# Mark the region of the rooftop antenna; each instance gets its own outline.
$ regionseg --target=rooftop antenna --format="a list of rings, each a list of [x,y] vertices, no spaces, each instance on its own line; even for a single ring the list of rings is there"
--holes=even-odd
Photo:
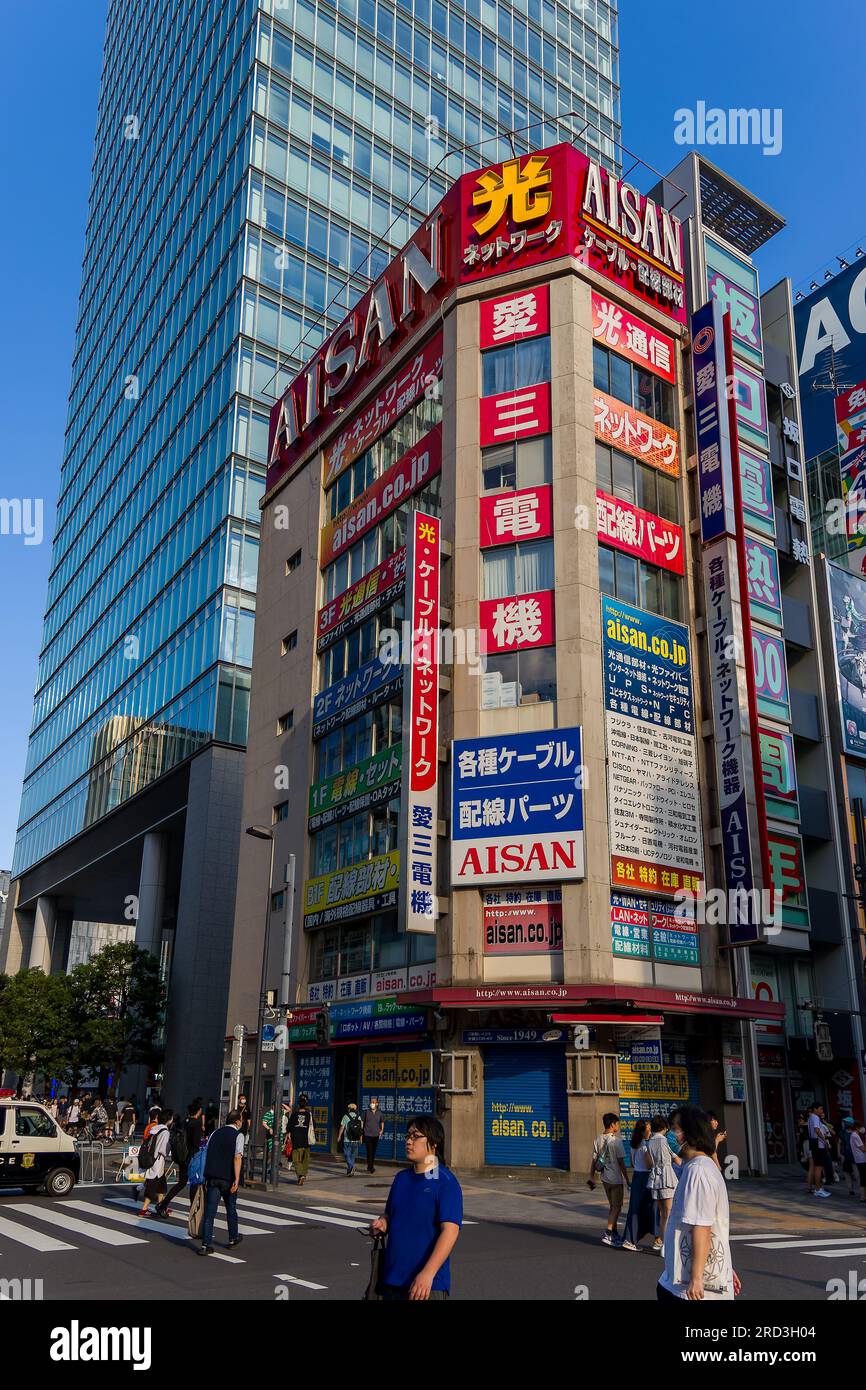
[[[842,392],[853,389],[855,383],[849,382],[839,382],[834,342],[832,338],[829,350],[830,357],[829,364],[826,374],[828,378],[828,382],[820,382],[816,377],[811,386],[811,391],[832,391],[835,396]]]

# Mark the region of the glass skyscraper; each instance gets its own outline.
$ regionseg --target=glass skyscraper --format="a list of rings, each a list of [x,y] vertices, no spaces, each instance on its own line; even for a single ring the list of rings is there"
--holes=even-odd
[[[64,968],[74,921],[137,921],[136,940],[161,955],[169,981],[167,1084],[175,1102],[212,1089],[221,1064],[254,622],[260,499],[264,492],[269,408],[295,371],[376,277],[453,179],[465,170],[567,138],[618,167],[619,112],[616,10],[601,0],[464,0],[339,0],[241,0],[233,5],[161,0],[138,9],[110,0],[67,431],[34,711],[0,967]]]

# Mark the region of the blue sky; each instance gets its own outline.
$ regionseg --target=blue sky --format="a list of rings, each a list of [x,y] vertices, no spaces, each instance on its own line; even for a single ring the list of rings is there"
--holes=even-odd
[[[50,557],[50,543],[62,452],[101,63],[105,7],[104,0],[46,1],[38,6],[6,6],[0,61],[0,170],[8,203],[0,228],[4,331],[0,339],[3,439],[0,455],[0,496],[44,498],[44,542],[28,546],[18,536],[0,536],[0,593],[3,597],[0,696],[0,868],[11,864]],[[862,117],[855,108],[861,97],[866,11],[861,0],[837,0],[823,11],[809,0],[734,0],[702,7],[682,0],[621,0],[620,22],[623,143],[659,171],[668,171],[687,151],[674,140],[676,110],[695,106],[781,108],[782,152],[768,158],[756,147],[712,146],[703,151],[787,218],[787,227],[757,256],[764,289],[788,273],[796,287],[866,234],[866,206],[862,194]],[[832,17],[823,32],[822,13]]]

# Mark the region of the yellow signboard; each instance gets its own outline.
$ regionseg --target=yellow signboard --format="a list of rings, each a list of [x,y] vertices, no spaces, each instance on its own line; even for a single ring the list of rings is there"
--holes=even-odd
[[[659,1072],[651,1073],[636,1070],[631,1064],[620,1061],[618,1065],[618,1075],[619,1095],[622,1100],[640,1099],[660,1102],[660,1109],[671,1103],[687,1103],[689,1099],[689,1081],[687,1068],[677,1066],[668,1066]]]
[[[327,925],[391,906],[396,906],[400,877],[400,853],[396,850],[347,868],[307,880],[304,890],[304,918],[306,927]]]
[[[432,1085],[432,1053],[428,1050],[401,1052],[381,1052],[365,1053],[362,1060],[361,1079],[362,1090],[370,1091],[377,1087],[408,1090],[427,1088]]]

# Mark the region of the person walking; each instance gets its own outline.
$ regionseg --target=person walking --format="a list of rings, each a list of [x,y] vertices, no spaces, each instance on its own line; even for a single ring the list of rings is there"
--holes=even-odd
[[[299,1096],[297,1105],[290,1115],[288,1124],[292,1145],[292,1167],[297,1176],[298,1185],[304,1185],[309,1169],[310,1149],[316,1142],[316,1137],[312,1113],[307,1096],[303,1094]]]
[[[624,1186],[630,1186],[624,1159],[624,1151],[620,1133],[620,1118],[614,1112],[608,1112],[603,1117],[604,1132],[594,1138],[588,1182],[591,1191],[595,1189],[597,1177],[600,1175],[609,1206],[606,1229],[601,1242],[608,1245],[619,1245],[617,1229],[619,1214],[623,1204]]]
[[[448,1300],[451,1288],[450,1257],[459,1236],[463,1220],[463,1199],[460,1184],[446,1164],[444,1128],[438,1119],[424,1115],[407,1119],[406,1152],[410,1166],[399,1171],[391,1184],[384,1215],[371,1223],[371,1234],[387,1235],[383,1266],[381,1298],[390,1301]]]
[[[145,1182],[144,1201],[138,1216],[145,1217],[149,1215],[151,1202],[156,1203],[156,1211],[167,1190],[166,1172],[170,1157],[169,1144],[169,1127],[173,1118],[173,1113],[169,1108],[157,1112],[157,1119],[150,1128],[150,1134],[146,1136],[139,1153],[139,1163],[144,1172]],[[171,1213],[166,1209],[160,1214],[167,1215]],[[146,1162],[148,1167],[142,1168]]]
[[[176,1117],[170,1132],[169,1149],[171,1159],[177,1164],[178,1175],[177,1180],[156,1205],[156,1213],[157,1217],[167,1217],[170,1213],[170,1205],[173,1198],[187,1186],[189,1179],[189,1165],[194,1154],[198,1152],[203,1134],[201,1101],[193,1101],[187,1108],[187,1119],[182,1122],[180,1116]]]
[[[244,1154],[241,1168],[240,1187],[248,1186],[250,1158],[250,1150],[252,1130],[252,1113],[245,1094],[240,1094],[237,1107],[241,1114],[241,1130],[244,1140]],[[208,1127],[207,1111],[204,1118],[206,1134],[212,1132]]]
[[[866,1202],[866,1141],[866,1127],[855,1125],[852,1130],[850,1144],[852,1160],[858,1177],[860,1192],[860,1202]]]
[[[648,1187],[656,1204],[657,1213],[656,1234],[653,1249],[655,1254],[662,1255],[664,1235],[677,1182],[674,1170],[675,1163],[681,1162],[679,1155],[675,1155],[667,1140],[668,1122],[663,1115],[655,1115],[651,1122],[651,1136],[647,1143],[647,1154],[651,1166]]]
[[[237,1210],[237,1195],[244,1152],[244,1139],[241,1131],[242,1117],[239,1109],[233,1109],[227,1114],[226,1123],[213,1131],[208,1140],[205,1162],[204,1179],[206,1192],[201,1234],[201,1245],[197,1253],[202,1257],[213,1253],[213,1230],[217,1211],[221,1199],[225,1207],[229,1238],[228,1249],[240,1244],[243,1238],[239,1233]]]
[[[715,1138],[706,1113],[694,1106],[683,1106],[671,1116],[683,1165],[665,1230],[664,1247],[665,1266],[657,1286],[657,1297],[660,1301],[681,1300],[731,1301],[740,1291],[740,1282],[732,1266],[729,1233],[729,1208],[726,1184],[719,1168],[714,1162]]]
[[[81,1105],[76,1095],[72,1100],[69,1106],[67,1117],[67,1129],[72,1135],[76,1134],[81,1121]]]
[[[811,1195],[822,1198],[827,1198],[831,1195],[825,1186],[828,1170],[830,1166],[828,1140],[828,1131],[824,1121],[823,1106],[814,1103],[809,1109],[808,1129],[810,1152],[814,1170],[814,1183],[818,1184]]]
[[[384,1118],[379,1109],[379,1104],[377,1096],[371,1096],[362,1117],[363,1129],[363,1138],[366,1150],[367,1164],[367,1172],[371,1174],[375,1172],[375,1158],[378,1145],[384,1131]]]
[[[109,1093],[106,1097],[103,1103],[107,1116],[106,1135],[113,1140],[116,1138],[116,1122],[118,1110],[117,1103],[113,1095]]]
[[[851,1141],[854,1131],[854,1118],[849,1115],[842,1118],[840,1128],[841,1167],[848,1180],[849,1196],[856,1197],[858,1182],[853,1162]]]
[[[361,1140],[363,1136],[363,1123],[359,1114],[356,1102],[350,1101],[347,1105],[347,1109],[342,1118],[337,1138],[338,1149],[342,1143],[346,1166],[346,1176],[354,1175]]]
[[[632,1166],[632,1176],[629,1205],[621,1248],[631,1251],[636,1251],[642,1236],[653,1229],[652,1200],[648,1187],[651,1165],[647,1149],[647,1142],[651,1132],[650,1121],[646,1118],[637,1120],[633,1128],[630,1143]]]
[[[122,1142],[130,1143],[134,1133],[136,1121],[136,1110],[133,1102],[131,1099],[124,1102],[120,1117],[120,1130]]]

